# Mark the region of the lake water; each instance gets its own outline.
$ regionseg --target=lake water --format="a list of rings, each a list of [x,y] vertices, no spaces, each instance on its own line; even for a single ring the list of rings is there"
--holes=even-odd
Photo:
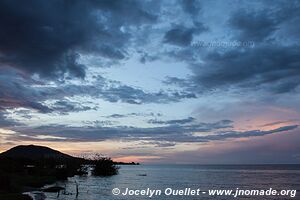
[[[255,199],[259,200],[270,199],[300,199],[300,195],[298,193],[294,198],[289,195],[265,196],[239,196],[236,198],[232,195],[226,196],[211,196],[208,194],[209,190],[218,189],[226,189],[236,191],[236,188],[248,190],[268,190],[271,188],[279,191],[284,190],[295,190],[299,193],[300,187],[300,166],[293,165],[277,166],[273,165],[257,166],[210,166],[188,165],[141,165],[137,166],[122,166],[118,175],[110,177],[97,177],[89,176],[73,177],[64,182],[60,182],[56,184],[67,188],[65,194],[61,193],[58,198],[56,193],[45,193],[47,199],[72,200],[91,200],[132,199],[198,199],[246,199],[250,200]],[[159,195],[159,192],[151,198],[146,195],[131,196],[127,195],[113,195],[111,189],[118,188],[122,194],[128,188],[134,190],[147,190],[147,189],[159,191],[163,192]],[[167,192],[178,189],[183,191],[186,187],[192,190],[200,189],[200,195],[191,195],[186,191],[185,195],[172,195],[168,196],[164,193],[166,188],[170,188]],[[78,184],[79,194],[76,199],[76,181]]]

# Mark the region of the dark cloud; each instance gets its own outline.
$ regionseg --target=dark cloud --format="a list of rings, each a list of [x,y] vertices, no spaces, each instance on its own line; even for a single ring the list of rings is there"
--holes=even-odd
[[[196,17],[201,10],[201,8],[200,1],[194,0],[179,0],[180,5],[181,5],[183,10],[187,13],[191,15],[192,17]]]
[[[78,112],[90,110],[95,110],[98,108],[96,107],[92,107],[83,105],[82,103],[74,102],[67,100],[61,100],[57,101],[53,104],[50,107],[51,110],[55,112],[57,112],[61,114],[68,114],[70,112]]]
[[[186,46],[190,45],[193,39],[193,35],[196,34],[198,34],[202,32],[207,30],[207,28],[201,23],[196,23],[196,26],[189,28],[183,26],[177,25],[176,25],[166,32],[164,36],[164,42],[167,43],[180,46]]]
[[[175,142],[156,141],[140,141],[139,143],[133,146],[130,146],[122,148],[123,149],[129,150],[144,149],[148,149],[150,147],[169,148],[168,149],[172,148],[177,145],[176,144]],[[149,157],[149,154],[148,155]]]
[[[16,0],[9,1],[5,0],[0,2],[0,61],[1,65],[12,66],[30,73],[36,73],[45,77],[60,77],[64,75],[73,76],[82,78],[85,77],[85,68],[82,64],[78,63],[78,58],[81,53],[92,53],[106,58],[118,60],[125,58],[125,44],[128,43],[130,34],[120,31],[122,26],[137,26],[143,23],[153,23],[157,17],[148,11],[144,10],[145,5],[140,2],[131,0],[114,2],[110,1],[76,0],[71,2],[66,0],[43,1],[35,0],[24,1]]]
[[[157,141],[171,143],[198,143],[221,140],[240,138],[256,137],[293,130],[297,128],[297,125],[284,126],[279,128],[267,131],[254,130],[241,132],[239,131],[218,131],[218,130],[231,127],[228,123],[220,122],[213,123],[201,123],[197,125],[190,125],[172,126],[148,128],[144,128],[121,126],[113,127],[97,126],[75,127],[56,125],[43,126],[34,128],[27,127],[27,128],[17,128],[12,129],[22,134],[20,135],[16,134],[7,139],[38,140],[48,140],[48,138],[57,140],[80,141],[97,141],[114,140],[135,141]],[[37,137],[39,135],[46,135],[49,137],[45,139]],[[195,133],[200,133],[197,135],[193,134]],[[205,133],[207,134],[200,134]]]
[[[166,84],[173,84],[187,89],[185,91],[192,91],[200,93],[211,90],[220,89],[237,88],[241,89],[245,88],[255,90],[261,90],[268,91],[272,93],[285,93],[293,91],[299,86],[300,82],[299,60],[300,47],[296,45],[289,46],[271,45],[258,46],[258,47],[242,49],[236,49],[220,52],[217,50],[211,52],[204,57],[201,64],[195,64],[191,65],[194,75],[186,79],[180,79],[168,76],[164,82]]]
[[[262,42],[268,40],[277,40],[278,32],[284,32],[284,35],[279,36],[286,38],[292,36],[297,32],[299,33],[300,30],[298,26],[295,27],[295,23],[299,22],[300,19],[299,14],[300,2],[296,0],[297,1],[291,1],[287,4],[286,2],[282,1],[277,1],[270,5],[269,3],[261,8],[257,9],[243,9],[236,11],[235,10],[229,20],[229,24],[233,29],[239,31],[235,37],[243,41],[251,41]]]
[[[217,122],[211,123],[199,123],[191,125],[172,125],[160,127],[161,126],[150,128],[143,128],[127,126],[107,126],[106,122],[102,123],[104,121],[84,122],[89,126],[77,127],[73,127],[71,126],[51,124],[46,126],[34,127],[17,127],[12,130],[18,131],[26,135],[24,139],[28,136],[30,139],[34,139],[36,136],[41,134],[44,135],[46,134],[52,137],[65,138],[71,141],[100,141],[113,139],[134,140],[150,140],[165,141],[174,142],[178,141],[185,142],[197,142],[199,138],[195,137],[191,134],[195,132],[209,132],[221,129],[232,128],[232,122],[229,120],[222,120]],[[108,120],[109,123],[112,122]]]
[[[264,40],[268,38],[277,28],[279,22],[272,15],[272,13],[270,13],[266,10],[265,10],[258,12],[251,12],[244,10],[239,10],[232,15],[229,21],[230,25],[235,29],[239,30],[238,37],[240,41],[255,41],[259,42]]]
[[[76,62],[78,55],[73,48],[86,42],[96,31],[96,21],[92,19],[89,8],[83,2],[75,1],[71,4],[66,1],[54,1],[48,2],[31,0],[27,2],[19,1],[1,1],[0,8],[0,22],[1,28],[0,37],[1,63],[22,69],[31,73],[37,73],[43,76],[56,76],[67,72],[78,77],[85,77],[84,67]]]
[[[163,83],[168,84],[172,84],[182,88],[186,91],[192,91],[200,95],[208,91],[227,91],[233,89],[239,93],[248,93],[249,91],[264,92],[275,94],[287,93],[296,91],[300,83],[299,65],[300,61],[298,56],[300,52],[299,37],[295,37],[295,33],[300,31],[299,27],[294,24],[300,20],[299,11],[300,6],[299,1],[293,1],[289,4],[278,1],[271,5],[264,5],[258,8],[249,6],[240,10],[236,9],[232,9],[232,14],[229,19],[229,30],[231,34],[229,37],[234,40],[243,41],[254,41],[254,46],[241,46],[237,47],[231,46],[219,48],[213,46],[209,49],[203,48],[197,49],[187,48],[167,51],[166,55],[180,62],[184,62],[188,64],[194,73],[192,76],[185,79],[173,77],[166,77]]]
[[[177,102],[181,100],[181,99],[190,98],[196,98],[196,94],[189,92],[174,92],[168,93],[163,91],[157,92],[147,92],[141,89],[134,88],[126,85],[116,85],[111,87],[105,88],[98,88],[88,87],[90,86],[84,87],[83,85],[82,89],[74,87],[75,90],[80,89],[83,93],[83,94],[87,93],[87,95],[90,95],[95,97],[99,97],[107,101],[112,102],[121,102],[131,104],[138,104],[136,105],[147,103],[162,103]],[[96,92],[99,91],[98,93]]]
[[[297,128],[299,126],[297,125],[291,125],[289,126],[285,126],[275,129],[267,131],[254,130],[250,131],[240,132],[235,131],[225,132],[220,134],[207,136],[203,137],[203,139],[207,139],[208,141],[217,140],[222,140],[230,138],[245,138],[249,137],[262,136],[271,134],[276,133],[293,130]]]
[[[122,24],[129,24],[129,25],[133,24],[150,23],[156,21],[157,17],[155,14],[151,13],[155,7],[152,6],[154,6],[151,1],[149,2],[145,2],[143,5],[142,2],[133,0],[125,1],[118,1],[102,0],[100,1],[92,1],[95,6],[103,11],[108,13],[109,14],[114,14],[117,19],[117,20],[113,21],[118,25]]]
[[[174,120],[169,120],[165,121],[159,120],[154,119],[148,120],[148,123],[155,124],[166,124],[170,125],[179,124],[186,124],[191,123],[195,121],[195,118],[191,117],[187,117],[189,118]]]
[[[94,121],[83,121],[83,123],[89,126],[96,127],[103,127],[103,126],[105,127],[115,125],[119,123],[117,121],[105,120],[96,120]]]
[[[66,85],[62,87],[62,91],[66,91],[70,95],[83,95],[90,96],[96,98],[101,98],[107,101],[112,102],[119,102],[131,104],[138,104],[136,105],[147,103],[162,103],[177,102],[182,99],[189,98],[196,98],[196,95],[194,93],[187,91],[173,91],[167,92],[163,91],[155,92],[148,92],[141,89],[132,87],[121,83],[117,81],[112,81],[106,79],[102,77],[92,84],[86,85]]]
[[[166,32],[165,36],[164,37],[164,42],[167,43],[173,44],[181,46],[185,46],[190,45],[191,41],[192,43],[193,35],[193,29],[188,29],[184,27],[176,27],[178,28],[174,28]]]
[[[139,113],[131,112],[133,113],[123,114],[114,114],[106,116],[102,116],[104,117],[111,118],[118,118],[133,117],[140,117],[138,116],[145,117],[159,117],[163,115],[160,113],[152,113],[154,112],[148,113]]]
[[[121,118],[126,117],[126,115],[120,114],[113,114],[106,117],[111,118]]]

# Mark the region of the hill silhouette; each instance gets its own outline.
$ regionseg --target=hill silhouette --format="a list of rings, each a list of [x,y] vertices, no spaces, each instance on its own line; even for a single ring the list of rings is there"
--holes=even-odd
[[[0,158],[19,158],[34,159],[49,158],[68,159],[75,159],[75,157],[62,153],[56,150],[52,149],[48,147],[43,146],[31,145],[21,145],[14,147],[0,154]]]

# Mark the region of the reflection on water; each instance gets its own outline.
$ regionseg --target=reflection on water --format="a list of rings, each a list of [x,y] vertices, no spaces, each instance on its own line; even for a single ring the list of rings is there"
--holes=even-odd
[[[231,189],[235,190],[236,188],[245,189],[267,189],[271,188],[279,190],[287,189],[300,190],[300,166],[291,165],[281,166],[212,166],[186,165],[142,165],[138,166],[122,166],[119,175],[110,177],[94,177],[90,176],[74,177],[65,182],[56,183],[66,188],[66,194],[61,193],[58,198],[56,193],[45,193],[47,199],[72,200],[76,199],[76,181],[79,185],[79,191],[78,200],[99,200],[122,199],[150,199],[145,196],[112,196],[112,188],[118,188],[123,192],[126,188],[133,189],[158,189],[163,190],[167,188],[179,189],[190,188],[195,189],[199,188],[203,191],[210,189]],[[162,196],[153,196],[151,199],[229,199],[235,199],[232,197],[223,196],[219,197],[209,197],[208,195],[194,196]],[[239,197],[236,199],[292,199],[291,197],[265,197]],[[294,199],[298,199],[299,193]]]

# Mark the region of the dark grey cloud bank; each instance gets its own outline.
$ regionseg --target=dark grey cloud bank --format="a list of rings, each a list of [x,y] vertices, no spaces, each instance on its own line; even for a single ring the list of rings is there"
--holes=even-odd
[[[97,127],[93,126],[81,127],[70,127],[62,125],[52,125],[33,128],[19,128],[17,127],[12,130],[23,132],[20,134],[16,134],[8,137],[8,139],[16,140],[57,141],[72,141],[83,142],[100,141],[111,140],[134,141],[156,141],[170,143],[198,143],[222,140],[238,138],[242,138],[255,137],[267,135],[284,132],[296,129],[298,125],[283,126],[276,129],[265,131],[258,130],[244,131],[226,131],[221,129],[232,128],[232,123],[220,121],[221,122],[209,123],[203,123],[191,125],[173,125],[161,127],[147,128],[130,127],[126,126],[114,127]],[[37,135],[51,136],[47,138],[38,138]],[[199,133],[196,135],[192,134],[194,133]]]
[[[239,10],[232,15],[229,21],[229,24],[234,28],[232,29],[236,29],[238,33],[238,37],[241,41],[245,41],[249,40],[251,41],[260,42],[268,38],[278,27],[280,21],[275,18],[270,11],[266,10],[258,12],[250,12],[246,10]]]
[[[139,113],[131,112],[133,113],[121,114],[114,114],[106,116],[102,116],[108,118],[118,118],[133,117],[159,117],[163,115],[160,113],[152,113],[154,112],[146,113]]]
[[[155,124],[170,124],[168,125],[177,124],[187,124],[192,122],[196,119],[192,117],[189,117],[184,119],[170,120],[164,121],[155,119],[149,120],[148,123]]]
[[[193,73],[189,79],[179,79],[175,77],[169,77],[163,82],[166,84],[174,84],[188,90],[195,91],[201,94],[206,91],[223,91],[230,88],[238,89],[240,93],[259,90],[276,94],[293,92],[300,85],[300,59],[299,55],[300,51],[299,35],[296,37],[294,33],[300,31],[299,26],[295,27],[295,23],[300,20],[300,15],[299,11],[300,5],[300,1],[290,1],[288,4],[281,1],[275,1],[270,5],[265,5],[261,2],[261,7],[236,8],[228,18],[227,23],[228,27],[224,27],[224,31],[230,31],[230,41],[250,41],[254,42],[254,46],[211,46],[208,51],[202,47],[191,47],[184,49],[169,51],[168,55],[177,59],[186,61],[189,65]],[[225,39],[224,42],[229,41]]]
[[[85,66],[78,63],[79,53],[91,53],[106,58],[117,60],[124,59],[126,55],[126,48],[131,35],[119,29],[123,26],[137,26],[144,23],[151,23],[156,20],[156,16],[143,8],[148,4],[137,1],[113,1],[103,0],[99,1],[89,0],[85,1],[81,0],[70,1],[66,0],[42,1],[37,0],[21,1],[17,0],[9,1],[5,0],[0,2],[0,49],[1,53],[0,60],[1,65],[6,65],[18,68],[30,73],[36,73],[44,77],[60,77],[66,74],[71,76],[85,78]]]
[[[165,33],[164,37],[164,41],[165,43],[169,43],[175,45],[182,46],[186,46],[190,45],[193,39],[193,35],[196,34],[198,34],[202,32],[207,30],[207,28],[201,23],[197,23],[192,27],[188,28],[183,26],[176,25],[171,29]]]
[[[277,93],[289,92],[296,88],[299,85],[300,69],[299,65],[300,61],[299,55],[300,51],[300,46],[291,46],[287,47],[274,45],[270,46],[263,46],[242,50],[233,50],[223,53],[214,52],[209,54],[204,58],[205,62],[204,66],[210,66],[205,70],[200,70],[204,68],[200,66],[193,69],[196,76],[192,79],[195,81],[201,86],[205,88],[218,88],[234,86],[240,87],[265,89]]]
[[[178,2],[181,6],[184,11],[193,17],[197,17],[197,16],[201,10],[201,1],[193,0],[187,0],[189,1],[183,0],[179,0]]]

